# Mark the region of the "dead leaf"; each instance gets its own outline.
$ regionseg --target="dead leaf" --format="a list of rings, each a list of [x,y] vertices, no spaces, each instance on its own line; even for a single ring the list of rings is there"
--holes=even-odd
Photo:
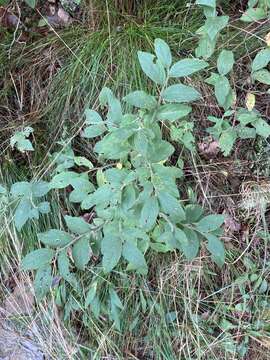
[[[270,46],[270,32],[266,35],[265,39],[265,43],[266,41],[267,46]]]
[[[225,218],[224,222],[225,232],[228,233],[232,233],[239,232],[241,228],[241,224],[236,221],[232,216],[228,215]]]
[[[72,23],[72,19],[68,13],[61,7],[58,10],[58,11],[51,15],[47,16],[47,20],[50,25],[54,27],[60,27],[69,25]]]
[[[216,156],[220,150],[219,147],[218,141],[214,140],[214,141],[209,139],[209,141],[208,142],[207,139],[205,141],[198,144],[199,149],[200,153],[208,157]]]
[[[17,284],[14,289],[14,290],[5,300],[3,305],[6,312],[8,316],[13,315],[27,314],[31,314],[33,312],[34,304],[34,298],[33,294],[32,285],[29,279],[29,282],[21,281],[18,280]]]
[[[15,15],[13,14],[4,7],[0,7],[0,25],[6,28],[16,28],[20,22],[19,18]]]
[[[256,99],[255,95],[251,93],[248,93],[246,97],[246,106],[248,110],[248,111],[252,111],[255,105]]]

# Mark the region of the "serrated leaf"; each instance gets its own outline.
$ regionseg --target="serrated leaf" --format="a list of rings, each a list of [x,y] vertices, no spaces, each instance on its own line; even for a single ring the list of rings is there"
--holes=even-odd
[[[270,135],[270,125],[264,120],[260,118],[259,119],[255,121],[255,122],[251,124],[255,127],[257,135],[259,135],[265,138],[269,137]]]
[[[187,260],[191,261],[192,260],[198,255],[199,247],[200,243],[197,235],[195,231],[191,229],[187,228],[184,228],[183,230],[185,234],[188,241],[187,240],[187,244],[182,244],[181,247],[184,254],[187,259]]]
[[[267,17],[267,14],[263,8],[257,7],[259,8],[251,8],[247,9],[241,17],[240,20],[241,20],[245,22],[252,22],[261,20]]]
[[[69,216],[68,215],[64,217],[69,230],[74,233],[82,235],[81,234],[89,233],[90,231],[90,226],[83,218],[79,217],[75,217]]]
[[[100,115],[95,111],[90,109],[86,109],[85,111],[86,121],[87,124],[91,124],[91,125],[95,124],[99,124],[103,122],[103,121]]]
[[[157,112],[157,118],[159,121],[163,121],[167,120],[172,122],[180,119],[188,115],[192,110],[193,109],[189,106],[184,104],[168,104],[160,106]]]
[[[259,51],[255,57],[252,63],[252,72],[258,71],[259,70],[267,66],[270,60],[270,48],[266,48]]]
[[[180,103],[191,102],[198,100],[201,96],[199,92],[195,89],[192,87],[181,84],[176,84],[168,87],[162,92],[162,96],[165,101],[172,102],[176,102]]]
[[[225,217],[224,215],[216,214],[214,215],[209,215],[201,219],[197,224],[197,230],[200,232],[207,233],[213,231],[217,229],[224,223]]]
[[[203,213],[203,209],[200,205],[194,204],[190,204],[185,207],[185,212],[186,220],[190,223],[194,223],[198,221],[201,217]]]
[[[220,239],[217,237],[211,234],[205,234],[205,238],[206,237],[208,241],[206,246],[209,252],[211,253],[213,261],[216,262],[217,265],[221,267],[224,264],[225,260],[225,251],[224,246]]]
[[[30,200],[29,199],[25,199],[23,198],[19,203],[14,214],[14,218],[15,226],[19,232],[30,217],[30,214],[32,209],[32,205]]]
[[[217,61],[217,67],[220,75],[225,75],[229,73],[232,69],[234,64],[234,55],[232,51],[224,50],[220,53],[220,54]]]
[[[159,205],[156,197],[152,196],[147,199],[144,204],[141,211],[140,222],[140,226],[147,231],[151,230],[156,223],[159,211]]]
[[[62,249],[64,250],[61,250],[57,258],[57,261],[59,273],[62,278],[70,284],[73,288],[78,289],[79,287],[78,281],[73,273],[70,273],[69,266],[70,268],[70,262],[67,253],[67,249]]]
[[[235,129],[233,128],[229,128],[229,129],[223,132],[222,133],[218,141],[219,146],[222,151],[224,155],[224,156],[228,156],[231,152],[232,150],[237,137],[237,134]]]
[[[82,237],[76,241],[72,248],[72,256],[76,267],[80,270],[85,270],[85,266],[86,266],[90,259],[91,253],[91,249],[88,236],[84,236]]]
[[[55,251],[51,249],[47,249],[43,248],[42,249],[38,249],[33,251],[28,254],[23,258],[21,266],[22,270],[35,270],[42,267],[43,266],[50,263],[55,254]]]
[[[160,39],[155,39],[154,46],[156,55],[160,62],[165,68],[169,68],[171,65],[172,61],[172,57],[170,49],[168,45],[164,40]]]
[[[34,289],[37,301],[38,302],[40,302],[47,294],[50,290],[52,283],[53,279],[51,271],[51,266],[49,265],[44,265],[43,267],[39,268],[36,274],[34,282]]]
[[[98,124],[96,125],[92,125],[85,128],[83,132],[83,137],[87,138],[88,139],[94,138],[103,134],[106,130],[106,128],[104,124]]]
[[[52,247],[63,247],[67,245],[72,241],[72,237],[67,233],[61,230],[53,229],[43,233],[38,233],[37,235],[40,242],[41,242],[45,245]]]
[[[144,91],[139,91],[139,90],[131,93],[124,97],[123,100],[127,102],[129,104],[138,108],[146,109],[150,110],[156,107],[157,106],[157,102],[154,96],[152,96],[148,94]]]
[[[166,191],[162,191],[158,193],[158,198],[160,205],[162,211],[166,214],[170,216],[171,216],[174,221],[178,222],[184,219],[185,219],[185,213],[178,199],[177,199],[167,192]]]
[[[174,63],[169,72],[169,76],[172,77],[183,77],[188,76],[205,68],[208,66],[208,63],[202,60],[196,59],[184,59]]]
[[[261,83],[268,85],[270,85],[270,72],[266,69],[262,69],[258,71],[255,71],[252,75],[252,79],[260,82]]]
[[[138,58],[142,69],[145,74],[153,81],[158,84],[162,85],[165,83],[166,77],[165,71],[162,65],[159,60],[154,63],[155,56],[151,54],[146,52],[138,51]]]
[[[148,271],[147,264],[143,255],[136,245],[130,241],[126,241],[123,246],[123,257],[129,262],[128,269],[129,270],[134,270],[138,271],[141,275],[146,275]]]
[[[121,238],[117,235],[113,234],[109,235],[107,233],[103,238],[101,244],[101,252],[103,256],[102,263],[104,269],[106,273],[108,273],[113,270],[113,269],[118,263],[120,259],[122,251],[122,242]]]

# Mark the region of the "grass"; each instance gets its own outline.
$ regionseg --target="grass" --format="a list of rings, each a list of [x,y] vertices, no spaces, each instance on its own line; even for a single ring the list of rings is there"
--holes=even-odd
[[[210,161],[197,154],[192,162],[187,154],[184,165],[191,170],[185,180],[183,193],[187,195],[189,186],[197,189],[199,199],[207,209],[224,210],[243,225],[241,232],[226,233],[227,263],[222,270],[214,266],[204,250],[196,260],[189,264],[179,253],[160,255],[149,254],[148,263],[151,264],[148,278],[127,276],[121,268],[115,274],[102,277],[98,263],[90,267],[88,272],[78,274],[85,287],[81,299],[70,294],[69,301],[72,311],[65,321],[60,320],[65,316],[63,308],[57,305],[61,290],[52,289],[52,296],[36,309],[35,315],[22,316],[19,312],[13,320],[25,329],[34,322],[38,328],[37,340],[51,359],[203,359],[269,359],[268,351],[270,342],[269,313],[270,305],[268,290],[263,293],[262,280],[269,281],[269,240],[257,236],[258,230],[266,231],[269,218],[268,209],[258,207],[262,202],[263,182],[268,182],[265,172],[262,177],[257,171],[266,171],[260,162],[267,157],[267,144],[258,144],[250,152],[250,159],[245,149],[228,160],[223,158]],[[195,32],[203,21],[202,13],[193,7],[186,7],[186,1],[169,1],[165,2],[142,2],[135,11],[129,4],[120,14],[113,2],[98,2],[93,6],[96,12],[95,20],[85,11],[83,24],[75,24],[61,31],[55,31],[24,46],[14,46],[8,64],[5,60],[11,37],[5,38],[6,43],[0,52],[0,72],[5,83],[0,92],[0,120],[3,140],[2,145],[1,183],[8,187],[17,180],[46,177],[51,161],[49,155],[66,128],[67,141],[72,141],[77,152],[95,161],[92,151],[76,138],[83,121],[83,111],[86,106],[96,104],[97,95],[104,85],[110,86],[120,97],[136,87],[153,91],[135,60],[136,49],[149,49],[157,36],[165,39],[173,49],[175,58],[188,55],[196,45]],[[51,214],[25,227],[19,235],[11,222],[13,212],[2,213],[0,235],[0,267],[3,300],[10,290],[8,280],[18,274],[18,265],[22,256],[37,245],[36,233],[59,225],[62,216],[68,205],[61,199],[62,208],[57,205],[58,199],[56,194]],[[266,25],[241,29],[237,22],[233,22],[221,38],[217,48],[228,47],[235,50],[244,70],[234,84],[243,103],[247,91],[254,90],[247,80],[246,61],[263,44],[262,39],[267,30]],[[97,320],[90,310],[82,311],[86,292],[95,278],[99,281],[99,295],[105,307],[109,287],[114,284],[123,303],[121,314],[121,332],[114,327],[107,314]],[[34,125],[36,152],[30,156],[22,156],[8,149],[8,136],[22,124]],[[209,109],[200,107],[193,113],[199,124],[198,136],[204,136],[200,128]],[[248,210],[242,209],[239,204],[247,204],[255,193],[259,193],[254,206]],[[206,88],[204,93],[211,104],[210,89]],[[247,173],[246,161],[251,161],[253,168]],[[224,11],[230,11],[230,6],[223,3]],[[258,159],[258,148],[263,151]],[[90,3],[85,3],[85,9],[89,9]],[[24,94],[22,103],[18,94]],[[95,32],[91,29],[94,20]],[[250,185],[251,178],[256,187]],[[262,99],[259,106],[265,106]]]

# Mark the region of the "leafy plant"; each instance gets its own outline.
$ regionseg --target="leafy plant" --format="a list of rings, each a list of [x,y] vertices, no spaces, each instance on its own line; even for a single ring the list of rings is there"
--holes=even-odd
[[[270,85],[270,73],[267,69],[267,67],[270,61],[270,47],[267,47],[267,48],[260,50],[255,57],[252,63],[252,71],[251,76],[253,80],[268,85]]]
[[[10,140],[10,144],[12,148],[16,147],[20,152],[30,151],[34,151],[34,149],[30,140],[28,139],[29,137],[33,132],[34,131],[32,127],[27,127],[22,130],[23,131],[18,131],[12,136]]]
[[[107,113],[104,119],[95,110],[89,109],[85,110],[86,120],[82,136],[87,139],[98,138],[93,150],[98,154],[100,162],[106,164],[105,169],[96,171],[96,181],[89,176],[89,171],[78,173],[73,170],[78,161],[71,148],[67,147],[64,153],[54,156],[57,170],[49,185],[50,189],[62,189],[72,186],[69,198],[71,202],[79,203],[82,211],[89,211],[95,215],[89,224],[79,217],[65,216],[68,232],[55,229],[37,235],[39,240],[45,247],[45,259],[41,256],[38,264],[34,253],[28,254],[23,262],[24,269],[38,269],[36,281],[39,285],[44,277],[47,285],[51,280],[50,262],[56,262],[60,276],[72,286],[78,289],[78,283],[70,269],[74,266],[82,272],[90,261],[92,252],[102,256],[102,267],[105,274],[114,270],[119,263],[126,266],[126,271],[134,271],[143,275],[147,274],[148,268],[145,255],[149,249],[159,252],[180,251],[190,260],[197,256],[200,246],[204,243],[216,263],[220,266],[225,262],[225,253],[223,244],[219,238],[222,233],[221,226],[224,220],[224,215],[203,216],[203,210],[198,204],[182,205],[176,180],[182,177],[182,169],[166,164],[175,149],[171,144],[163,138],[160,122],[170,128],[174,124],[183,122],[189,133],[189,139],[180,133],[173,137],[175,141],[181,140],[187,148],[191,148],[192,138],[192,129],[187,118],[192,109],[188,104],[200,98],[200,94],[195,88],[182,84],[168,84],[176,78],[188,76],[207,67],[206,61],[195,59],[184,59],[172,64],[172,56],[168,45],[158,38],[155,42],[155,54],[138,51],[138,58],[143,71],[158,87],[158,96],[154,96],[138,89],[124,97],[123,101],[129,105],[133,112],[124,114],[120,102],[109,88],[103,88],[99,96],[100,106]],[[122,308],[113,290],[110,293],[111,318],[117,323],[117,310]],[[78,163],[93,171],[92,164],[82,157]],[[87,297],[87,303],[91,305],[95,298],[95,286]],[[46,285],[39,298],[49,289]],[[172,134],[176,131],[173,127]],[[70,256],[72,254],[73,265]]]
[[[259,21],[264,19],[268,17],[269,14],[270,2],[269,0],[249,0],[248,3],[248,8],[245,12],[241,17],[240,19],[245,22],[250,22]]]

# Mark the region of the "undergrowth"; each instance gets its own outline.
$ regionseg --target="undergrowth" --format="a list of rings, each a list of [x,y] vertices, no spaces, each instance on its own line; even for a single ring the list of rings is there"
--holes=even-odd
[[[198,0],[195,4],[170,0],[165,2],[127,1],[84,2],[78,22],[62,30],[52,28],[45,34],[32,34],[26,42],[13,41],[14,34],[7,31],[1,39],[1,64],[0,115],[2,144],[1,176],[0,265],[3,303],[19,282],[34,284],[36,303],[28,313],[22,315],[19,304],[8,318],[24,331],[35,326],[37,340],[48,357],[58,359],[268,359],[269,339],[269,211],[269,106],[269,44],[266,36],[269,28],[267,1],[249,1],[249,10],[238,20],[247,7],[246,2],[219,2]],[[170,53],[164,41],[154,39],[163,39],[171,49],[173,63],[180,63],[171,71]],[[158,62],[147,55],[137,54],[139,50],[157,54]],[[38,18],[41,12],[21,7]],[[177,88],[178,78],[188,87]],[[38,269],[30,274],[21,271],[27,269]],[[168,77],[174,87],[168,92]],[[124,98],[121,111],[118,99]],[[191,60],[185,64],[180,61],[186,58]],[[202,209],[208,217],[202,217]]]

